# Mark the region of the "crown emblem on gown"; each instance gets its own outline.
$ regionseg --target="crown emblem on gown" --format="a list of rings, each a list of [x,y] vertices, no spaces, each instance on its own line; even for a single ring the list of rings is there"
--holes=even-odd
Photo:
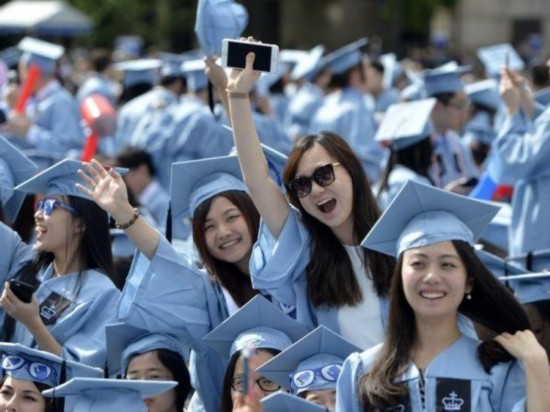
[[[460,411],[462,406],[464,402],[464,400],[460,398],[458,398],[458,395],[454,391],[449,394],[449,396],[442,399],[443,406],[445,411]]]

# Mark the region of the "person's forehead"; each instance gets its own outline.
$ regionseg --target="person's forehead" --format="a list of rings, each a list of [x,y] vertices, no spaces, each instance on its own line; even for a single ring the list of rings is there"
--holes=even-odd
[[[313,146],[303,154],[299,162],[296,175],[306,174],[310,174],[317,167],[334,161],[335,160],[328,152],[324,147],[318,144],[316,144]]]

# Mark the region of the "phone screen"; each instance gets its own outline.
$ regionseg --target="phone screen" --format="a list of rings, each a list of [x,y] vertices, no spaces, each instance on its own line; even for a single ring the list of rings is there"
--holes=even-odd
[[[246,63],[246,55],[252,51],[255,55],[255,59],[253,67],[256,70],[266,72],[271,72],[271,64],[272,48],[271,46],[252,43],[245,43],[229,41],[227,51],[227,66],[239,68],[244,68]]]

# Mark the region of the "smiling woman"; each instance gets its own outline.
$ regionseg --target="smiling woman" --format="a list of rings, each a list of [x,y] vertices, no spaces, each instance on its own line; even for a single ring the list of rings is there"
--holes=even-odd
[[[409,404],[412,411],[435,410],[442,405],[457,402],[467,410],[478,411],[492,410],[523,411],[527,402],[528,411],[545,411],[550,407],[548,357],[532,333],[525,313],[514,297],[480,261],[473,249],[474,243],[498,211],[497,207],[411,181],[405,185],[375,227],[362,243],[364,247],[399,256],[390,291],[390,311],[387,335],[383,344],[361,353],[352,354],[345,362],[338,383],[337,410],[355,411],[403,409]],[[495,340],[480,341],[462,334],[458,324],[459,312],[498,334]]]
[[[34,286],[34,293],[30,302],[26,303],[19,299],[9,285],[5,287],[0,301],[2,309],[2,328],[1,341],[19,343],[44,350],[63,357],[96,366],[103,366],[105,359],[105,342],[103,326],[114,319],[119,292],[109,278],[112,273],[112,263],[107,215],[89,198],[75,188],[76,172],[80,166],[80,161],[64,160],[19,185],[16,189],[26,193],[39,193],[47,196],[39,204],[35,214],[36,242],[33,246],[23,243],[16,233],[4,225],[0,225],[0,260],[2,267],[2,284],[8,280],[14,278]]]

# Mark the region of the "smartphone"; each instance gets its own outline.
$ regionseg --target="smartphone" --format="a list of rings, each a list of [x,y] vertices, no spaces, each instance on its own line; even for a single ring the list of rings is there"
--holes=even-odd
[[[279,49],[277,45],[271,44],[254,43],[250,42],[228,39],[223,39],[222,44],[222,67],[229,67],[245,69],[246,61],[246,55],[252,51],[255,55],[255,60],[253,66],[254,70],[270,73],[276,73],[277,67]]]
[[[508,50],[505,54],[505,64],[504,64],[506,69],[509,69],[510,57],[510,53]]]
[[[11,290],[15,295],[18,299],[25,303],[30,303],[32,299],[32,296],[34,292],[34,287],[27,283],[14,279],[12,279],[9,284]]]

